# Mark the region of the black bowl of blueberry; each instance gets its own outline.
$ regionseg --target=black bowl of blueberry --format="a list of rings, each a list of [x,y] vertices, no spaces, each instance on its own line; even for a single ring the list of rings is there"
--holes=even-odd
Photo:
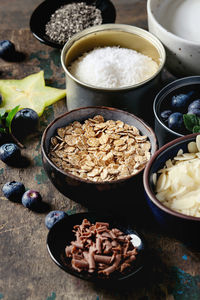
[[[153,108],[155,119],[155,130],[159,143],[159,147],[176,138],[189,134],[193,133],[200,132],[200,76],[191,76],[179,79],[178,79],[165,86],[156,96],[153,104]]]

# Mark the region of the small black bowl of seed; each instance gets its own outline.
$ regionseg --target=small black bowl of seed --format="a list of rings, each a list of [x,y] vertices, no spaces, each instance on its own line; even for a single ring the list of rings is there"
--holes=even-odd
[[[89,27],[90,27],[107,23],[114,23],[116,18],[116,11],[114,6],[110,0],[88,0],[82,1],[78,0],[57,0],[59,1],[46,0],[39,5],[34,11],[30,19],[30,27],[31,31],[36,38],[41,42],[52,47],[61,49],[67,41],[69,39],[75,34]]]

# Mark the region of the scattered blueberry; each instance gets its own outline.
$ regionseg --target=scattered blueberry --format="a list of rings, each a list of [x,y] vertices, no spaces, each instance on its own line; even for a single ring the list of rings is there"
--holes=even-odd
[[[36,131],[38,127],[39,123],[39,117],[37,113],[33,110],[29,108],[24,108],[17,112],[12,121],[12,130],[14,135],[18,137],[24,137]]]
[[[179,130],[183,129],[183,114],[179,112],[175,112],[171,114],[168,119],[168,127],[173,130],[176,131],[181,131]]]
[[[42,198],[39,192],[34,190],[29,190],[25,192],[22,197],[22,203],[23,205],[31,210],[38,210],[40,207],[42,200]]]
[[[3,98],[2,100],[2,95],[0,93],[0,105],[2,104]]]
[[[0,146],[0,159],[5,163],[9,165],[14,165],[19,162],[20,158],[21,158],[21,154],[20,149],[16,144],[12,143],[7,143]]]
[[[171,102],[172,108],[176,109],[180,112],[182,112],[186,109],[191,96],[192,96],[194,92],[192,91],[186,94],[182,94],[176,95],[172,97],[172,101]]]
[[[66,217],[68,215],[63,211],[58,211],[57,210],[53,211],[49,212],[49,213],[45,218],[45,224],[48,229],[52,228],[55,223],[62,219]]]
[[[161,112],[161,117],[164,122],[167,122],[169,117],[172,113],[172,111],[170,110],[163,110],[165,111]]]
[[[10,181],[12,182],[8,182],[3,186],[2,191],[5,197],[11,201],[16,202],[21,202],[23,194],[25,193],[25,188],[23,183],[14,181]]]
[[[0,40],[0,57],[4,59],[8,59],[13,55],[15,54],[15,47],[13,43],[11,41],[7,40]]]

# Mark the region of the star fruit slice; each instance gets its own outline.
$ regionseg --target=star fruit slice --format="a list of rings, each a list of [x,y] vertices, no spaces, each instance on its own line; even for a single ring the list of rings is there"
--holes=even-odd
[[[0,93],[3,100],[0,108],[4,108],[8,112],[12,110],[15,107],[19,105],[19,109],[26,108],[30,108],[36,111],[39,116],[41,116],[45,108],[46,107],[65,97],[66,95],[66,89],[59,89],[51,87],[45,86],[44,71],[40,71],[40,72],[30,75],[20,80],[0,80]]]

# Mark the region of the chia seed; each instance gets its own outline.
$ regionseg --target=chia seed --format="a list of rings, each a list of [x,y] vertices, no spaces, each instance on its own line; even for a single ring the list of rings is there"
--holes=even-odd
[[[84,2],[79,2],[77,3],[73,3],[62,6],[54,12],[51,16],[50,21],[46,24],[45,28],[45,32],[48,37],[52,40],[62,45],[70,38],[75,34],[89,27],[102,24],[102,18],[101,11],[93,5],[88,5]]]

